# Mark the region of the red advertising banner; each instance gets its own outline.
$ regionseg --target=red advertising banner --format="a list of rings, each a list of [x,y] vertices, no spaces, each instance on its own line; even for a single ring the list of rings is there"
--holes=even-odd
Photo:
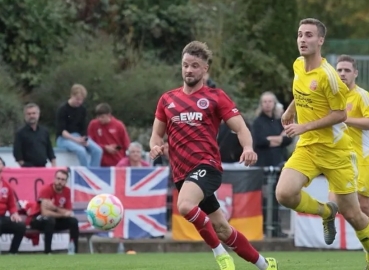
[[[9,182],[15,192],[17,199],[21,201],[36,201],[38,194],[43,186],[46,185],[51,184],[53,181],[55,173],[58,169],[67,169],[64,167],[62,168],[3,168],[2,176],[5,181]]]

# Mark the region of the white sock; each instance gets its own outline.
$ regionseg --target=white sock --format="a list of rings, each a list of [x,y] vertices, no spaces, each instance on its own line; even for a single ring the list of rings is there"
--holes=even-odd
[[[216,248],[213,249],[213,252],[215,257],[223,254],[226,254],[227,252],[223,246],[221,245],[223,244],[219,244]]]
[[[256,266],[261,270],[267,270],[268,266],[268,264],[263,256],[259,254],[259,257],[256,263],[255,262],[255,266]]]

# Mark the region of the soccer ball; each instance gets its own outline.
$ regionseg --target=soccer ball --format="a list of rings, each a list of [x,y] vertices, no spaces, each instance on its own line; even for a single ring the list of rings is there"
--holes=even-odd
[[[119,223],[123,217],[123,213],[124,209],[122,204],[118,198],[113,195],[109,194],[100,194],[91,199],[87,207],[86,211],[88,220],[91,225],[97,229],[108,231],[116,227]]]

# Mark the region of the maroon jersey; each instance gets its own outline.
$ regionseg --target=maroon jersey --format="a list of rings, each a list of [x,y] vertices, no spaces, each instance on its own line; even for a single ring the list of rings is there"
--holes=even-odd
[[[166,123],[166,132],[168,136],[170,163],[172,170],[174,182],[184,180],[191,171],[200,164],[205,164],[210,165],[222,171],[221,161],[219,149],[216,139],[221,121],[222,120],[226,121],[230,118],[240,114],[233,101],[220,89],[214,89],[204,86],[199,90],[189,95],[184,93],[182,87],[165,93],[160,98],[155,115],[158,120]]]
[[[39,195],[38,196],[38,200],[43,199],[47,199],[51,200],[56,207],[63,208],[68,210],[72,210],[71,195],[71,193],[70,188],[66,187],[63,188],[62,192],[58,193],[54,190],[53,184],[49,184],[42,188]],[[41,211],[40,204],[36,203],[31,211],[31,215],[39,214]]]
[[[2,179],[0,179],[0,216],[4,216],[8,210],[12,215],[18,211],[16,201],[16,197],[15,197],[13,189],[11,187],[7,182]]]

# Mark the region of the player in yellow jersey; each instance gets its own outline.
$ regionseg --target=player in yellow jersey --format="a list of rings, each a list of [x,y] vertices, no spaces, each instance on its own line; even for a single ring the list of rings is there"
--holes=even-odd
[[[350,137],[346,131],[347,127],[344,123],[347,117],[346,112],[346,97],[349,88],[341,81],[336,71],[321,55],[321,49],[326,33],[326,26],[317,19],[308,18],[301,21],[298,29],[297,44],[301,57],[297,58],[293,66],[295,75],[293,83],[293,93],[294,99],[282,117],[282,123],[288,136],[292,137],[300,135],[295,151],[285,165],[281,173],[276,190],[277,199],[281,204],[298,212],[312,214],[321,216],[323,220],[324,236],[326,244],[332,244],[335,238],[336,232],[334,220],[338,210],[353,227],[365,250],[369,253],[369,219],[361,210],[357,197],[356,188],[357,173],[356,156],[353,150]],[[324,174],[328,180],[330,189],[335,195],[337,203],[331,202],[325,203],[317,201],[302,189],[320,174]],[[297,113],[297,123],[293,122]]]
[[[356,77],[358,76],[358,72],[355,59],[347,55],[341,55],[338,59],[336,69],[341,79],[348,87],[350,91],[347,95],[347,118],[345,122],[349,128],[349,132],[352,139],[354,151],[356,152],[358,164],[358,176],[357,187],[360,206],[362,211],[369,217],[369,93],[365,90],[356,85]]]

